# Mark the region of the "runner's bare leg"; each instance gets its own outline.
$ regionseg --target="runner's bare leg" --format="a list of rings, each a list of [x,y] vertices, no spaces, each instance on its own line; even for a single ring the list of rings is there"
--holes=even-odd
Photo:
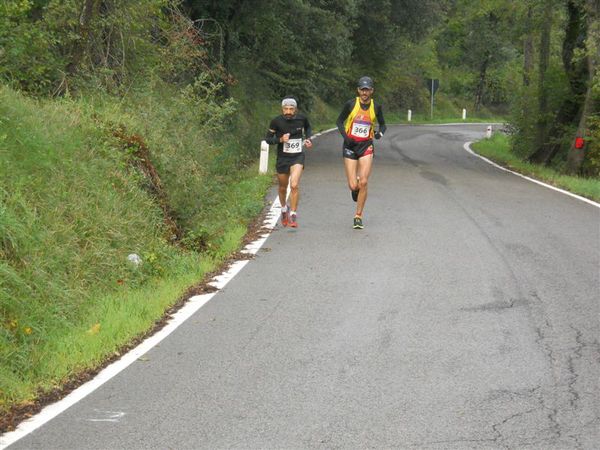
[[[278,192],[279,196],[280,203],[282,206],[286,204],[287,194],[287,189],[290,176],[290,174],[286,174],[278,173],[277,176],[279,184]]]
[[[357,177],[357,173],[358,161],[347,158],[344,158],[345,171],[348,183],[348,186],[351,191],[358,189]]]
[[[368,179],[371,173],[372,169],[373,155],[371,154],[366,156],[359,158],[358,163],[358,184],[359,192],[358,196],[357,203],[356,215],[361,216],[363,212],[364,206],[366,202],[368,191]]]
[[[290,171],[289,179],[290,185],[290,207],[292,211],[296,211],[298,206],[299,198],[299,185],[303,170],[303,164],[295,164],[291,166]]]

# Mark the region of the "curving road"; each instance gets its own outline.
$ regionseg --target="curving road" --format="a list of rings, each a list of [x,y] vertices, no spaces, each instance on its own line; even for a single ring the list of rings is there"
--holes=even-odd
[[[386,448],[467,449],[471,448],[594,449],[600,441],[600,340],[600,209],[499,170],[464,151],[463,143],[483,136],[484,126],[455,126],[392,126],[377,148],[363,231],[351,229],[354,206],[344,180],[339,136],[335,132],[321,136],[307,158],[297,230],[276,229],[257,256],[226,287],[160,345],[76,405],[9,448],[59,449],[304,448]]]

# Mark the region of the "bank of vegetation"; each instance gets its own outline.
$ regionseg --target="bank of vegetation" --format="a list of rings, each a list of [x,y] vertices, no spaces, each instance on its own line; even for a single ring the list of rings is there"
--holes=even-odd
[[[342,103],[353,95],[355,80],[369,74],[376,81],[376,98],[384,103],[389,118],[403,119],[408,108],[423,120],[431,113],[427,79],[440,79],[440,90],[436,93],[434,119],[459,119],[465,107],[469,118],[504,120],[509,124],[508,146],[514,157],[597,181],[600,168],[600,84],[598,75],[599,5],[593,0],[510,1],[422,0],[277,0],[270,2],[254,0],[126,0],[4,0],[0,7],[0,413],[6,413],[65,383],[80,372],[96,366],[136,336],[143,334],[179,296],[237,248],[249,222],[260,212],[271,177],[255,175],[258,144],[283,95],[295,95],[318,129],[332,126]],[[130,254],[140,255],[141,265],[127,259]]]

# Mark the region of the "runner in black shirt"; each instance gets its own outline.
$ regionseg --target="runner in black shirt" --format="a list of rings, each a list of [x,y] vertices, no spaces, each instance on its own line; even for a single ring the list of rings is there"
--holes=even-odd
[[[346,175],[353,199],[357,204],[356,212],[353,222],[353,229],[363,229],[362,215],[368,192],[368,178],[371,172],[374,153],[373,138],[378,139],[385,133],[386,127],[381,105],[376,105],[372,99],[373,91],[373,80],[368,77],[361,77],[358,82],[358,97],[347,102],[337,120],[337,127],[344,139],[343,153]],[[375,131],[375,122],[379,123],[379,130]]]
[[[283,226],[297,227],[297,219],[296,214],[299,198],[299,185],[305,161],[304,147],[311,149],[312,145],[311,139],[312,131],[308,119],[303,115],[297,113],[297,103],[295,99],[289,97],[282,100],[282,115],[278,116],[271,121],[265,140],[272,145],[277,144],[277,158],[276,167],[279,184],[279,197],[281,205],[281,222]],[[288,181],[290,188],[290,209],[286,202]]]

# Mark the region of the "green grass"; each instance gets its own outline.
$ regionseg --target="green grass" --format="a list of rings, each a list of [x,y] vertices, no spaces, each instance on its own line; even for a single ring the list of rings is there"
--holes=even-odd
[[[4,381],[12,384],[7,392],[12,392],[12,397],[8,401],[21,401],[29,397],[38,389],[49,390],[58,386],[72,375],[88,368],[100,365],[105,359],[110,357],[126,343],[150,329],[153,325],[186,289],[203,278],[204,275],[214,270],[230,253],[238,248],[246,229],[238,226],[228,232],[217,255],[202,258],[197,255],[192,258],[183,257],[181,261],[173,262],[174,267],[168,277],[152,279],[143,286],[135,288],[123,285],[113,292],[107,295],[98,294],[94,301],[88,302],[81,310],[80,318],[67,328],[56,328],[47,330],[43,345],[38,346],[31,356],[36,363],[18,379],[9,377]]]
[[[473,150],[482,155],[512,170],[545,182],[552,185],[569,191],[576,194],[596,201],[600,201],[600,179],[596,178],[586,178],[566,175],[562,174],[551,168],[533,164],[524,161],[510,152],[510,141],[506,135],[499,133],[494,133],[492,138],[483,140],[472,144]]]
[[[429,115],[413,114],[411,122],[408,121],[406,112],[400,113],[396,112],[385,113],[386,118],[386,122],[396,124],[412,124],[416,125],[423,124],[435,124],[458,123],[502,123],[506,120],[501,116],[477,117],[467,117],[467,119],[463,121],[461,115],[454,116],[450,115],[436,116],[432,119],[430,119]]]
[[[309,117],[313,129],[313,133],[317,133],[328,129],[335,128],[336,126],[335,122],[341,110],[341,105],[339,106],[340,110],[333,106],[326,103],[319,99],[316,99]]]
[[[102,98],[90,100],[31,100],[0,86],[0,289],[0,413],[13,405],[33,400],[39,391],[56,387],[81,370],[95,367],[109,355],[149,329],[182,292],[220,264],[233,251],[239,247],[247,225],[263,208],[265,191],[272,182],[272,176],[258,176],[257,163],[247,168],[232,156],[227,141],[220,147],[209,143],[212,130],[200,129],[193,113],[184,109],[177,117],[178,101],[170,104],[159,97],[133,97],[119,101]],[[143,135],[162,173],[169,200],[175,199],[176,212],[184,224],[187,249],[167,244],[162,212],[145,188],[145,178],[127,163],[129,156],[112,134],[114,123],[124,124],[129,132]],[[127,262],[128,253],[138,253],[144,262],[138,268]],[[155,102],[153,111],[134,109]],[[165,119],[173,113],[180,121]],[[203,246],[195,246],[200,238]]]
[[[465,120],[462,119],[462,109],[470,103],[465,99],[452,98],[440,92],[436,94],[433,118],[431,118],[428,97],[425,105],[417,108],[412,108],[412,120],[408,123],[407,112],[408,108],[399,110],[392,107],[385,107],[386,120],[390,123],[413,124],[434,124],[457,123],[501,123],[505,121],[504,117],[496,111],[491,110],[483,106],[478,111],[470,110],[467,106],[467,116]]]

